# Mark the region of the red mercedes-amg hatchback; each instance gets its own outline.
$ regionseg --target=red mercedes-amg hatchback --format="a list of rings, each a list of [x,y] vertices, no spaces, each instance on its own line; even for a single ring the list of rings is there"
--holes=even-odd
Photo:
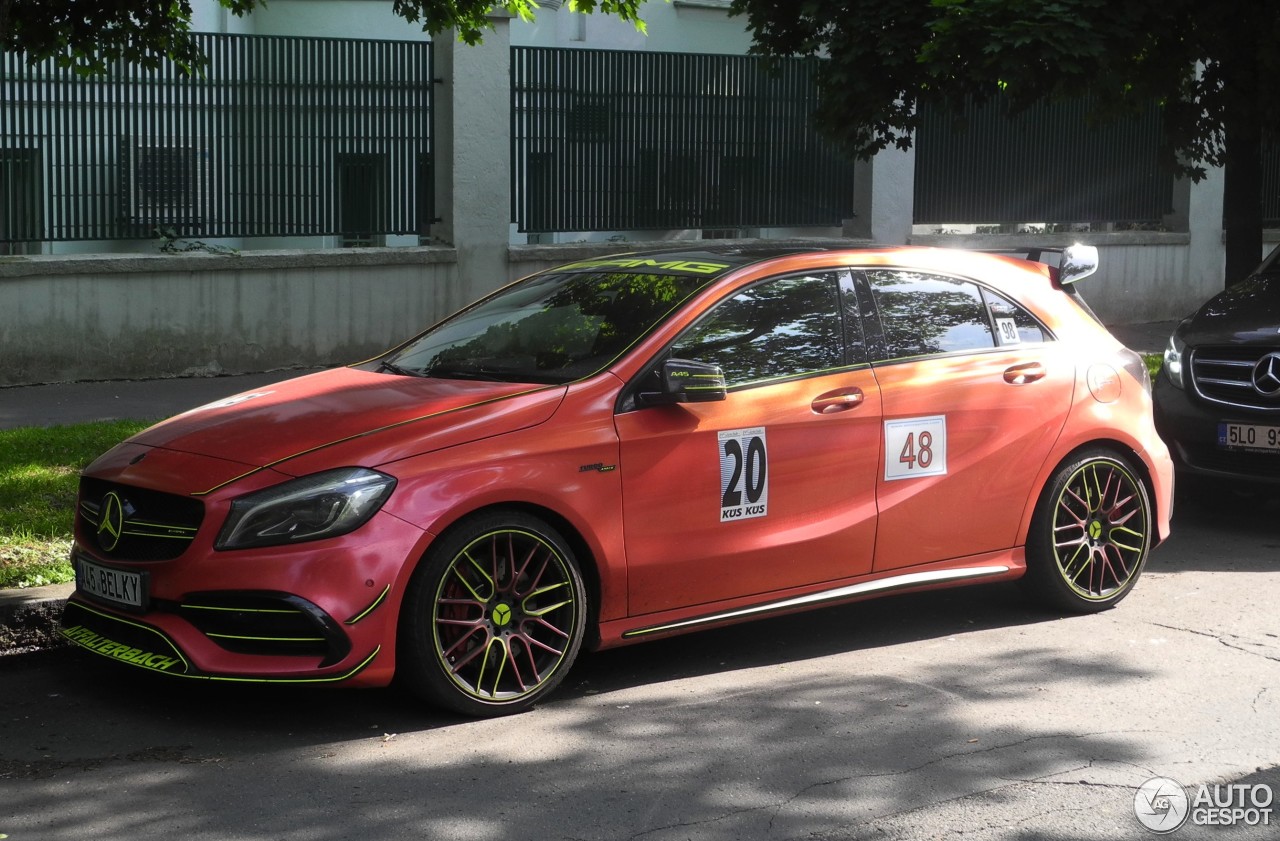
[[[1146,368],[1093,318],[1070,284],[1096,267],[1096,249],[1075,246],[1050,261],[935,249],[802,250],[772,247],[627,255],[576,263],[512,283],[375,360],[292,380],[189,411],[132,437],[94,462],[82,475],[74,551],[78,589],[65,610],[63,635],[87,649],[135,666],[191,679],[379,685],[397,676],[434,703],[479,716],[519,711],[548,695],[565,676],[582,645],[599,648],[902,590],[1021,578],[1033,594],[1056,608],[1086,612],[1113,606],[1133,588],[1151,548],[1168,534],[1172,485],[1169,453],[1154,431]]]

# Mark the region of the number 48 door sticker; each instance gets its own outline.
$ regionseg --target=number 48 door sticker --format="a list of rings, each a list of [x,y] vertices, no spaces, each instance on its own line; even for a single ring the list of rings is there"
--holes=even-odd
[[[947,474],[947,441],[945,416],[929,416],[888,421],[884,421],[885,449],[885,480],[905,479]]]
[[[766,516],[768,503],[768,464],[765,427],[722,431],[718,433],[721,497],[720,522]]]

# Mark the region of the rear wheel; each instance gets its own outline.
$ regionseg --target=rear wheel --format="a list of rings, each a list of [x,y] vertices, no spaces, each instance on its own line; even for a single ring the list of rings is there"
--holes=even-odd
[[[1034,597],[1052,607],[1075,612],[1097,612],[1113,606],[1126,596],[1139,578],[1150,549],[1153,519],[1149,497],[1142,479],[1127,460],[1107,450],[1090,450],[1061,465],[1045,488],[1034,515],[1027,541],[1027,573],[1022,582]]]
[[[419,695],[436,704],[471,716],[496,716],[524,711],[554,690],[567,673],[581,646],[586,605],[584,588],[576,560],[566,541],[546,522],[518,511],[488,513],[466,520],[445,534],[431,549],[410,582],[403,610],[398,670],[405,683]]]

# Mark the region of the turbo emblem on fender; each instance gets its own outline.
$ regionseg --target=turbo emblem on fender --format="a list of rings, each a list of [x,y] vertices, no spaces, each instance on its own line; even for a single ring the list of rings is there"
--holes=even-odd
[[[112,491],[104,496],[100,521],[97,529],[96,538],[99,545],[105,552],[112,552],[119,543],[124,530],[124,504],[119,495]]]

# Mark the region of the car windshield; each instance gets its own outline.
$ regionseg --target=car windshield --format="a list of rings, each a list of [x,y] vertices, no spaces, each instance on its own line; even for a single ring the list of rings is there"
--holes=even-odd
[[[671,311],[710,281],[704,276],[610,272],[575,272],[536,275],[505,288],[431,329],[382,361],[382,369],[401,374],[444,378],[546,383],[565,383],[596,373],[619,356],[667,316]]]

